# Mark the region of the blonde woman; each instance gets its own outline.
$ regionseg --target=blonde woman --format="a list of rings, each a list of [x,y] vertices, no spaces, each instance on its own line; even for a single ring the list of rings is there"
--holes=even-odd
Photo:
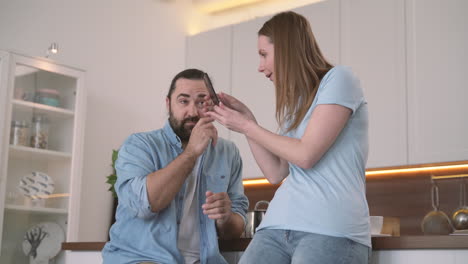
[[[207,114],[229,129],[245,135],[255,159],[268,181],[274,184],[282,182],[269,206],[267,213],[249,246],[241,259],[240,263],[282,263],[340,263],[355,264],[368,263],[371,251],[369,213],[365,193],[365,168],[368,152],[368,108],[358,80],[347,66],[332,66],[324,57],[317,44],[308,21],[302,16],[293,12],[284,12],[276,15],[264,24],[258,33],[258,50],[260,57],[259,71],[274,83],[276,94],[276,116],[282,132],[278,135],[263,128],[246,105],[229,95],[220,94],[221,104]]]

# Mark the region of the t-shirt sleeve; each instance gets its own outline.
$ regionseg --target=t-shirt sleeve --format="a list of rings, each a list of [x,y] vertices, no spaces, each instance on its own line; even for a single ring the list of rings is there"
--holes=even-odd
[[[319,89],[317,95],[317,105],[322,104],[334,104],[341,105],[350,109],[354,112],[364,101],[363,92],[358,79],[351,71],[348,67],[338,66],[331,70],[332,72],[325,76]]]

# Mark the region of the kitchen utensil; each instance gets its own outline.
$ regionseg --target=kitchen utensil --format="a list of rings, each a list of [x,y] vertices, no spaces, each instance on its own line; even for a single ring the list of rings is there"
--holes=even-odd
[[[451,233],[453,229],[451,222],[448,216],[444,212],[439,210],[439,192],[438,187],[434,181],[432,181],[431,196],[433,211],[429,212],[424,218],[421,224],[422,232],[428,235],[447,235]]]
[[[259,209],[259,206],[264,205],[269,205],[269,202],[264,200],[260,200],[262,201],[259,201],[255,204],[254,211],[251,211],[247,212],[246,217],[246,225],[243,237],[250,238],[252,238],[256,231],[256,228],[260,225],[261,221],[262,221],[267,209]]]
[[[465,183],[463,178],[462,177],[460,187],[459,208],[453,213],[452,218],[452,222],[455,229],[460,230],[468,229],[468,206],[466,202],[466,188]]]

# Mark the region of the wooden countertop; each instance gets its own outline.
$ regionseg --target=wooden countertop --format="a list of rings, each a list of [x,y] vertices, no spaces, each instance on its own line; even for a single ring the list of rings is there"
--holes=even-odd
[[[372,242],[373,250],[385,250],[408,249],[468,249],[468,235],[461,235],[453,236],[448,235],[444,236],[411,236],[389,237],[373,237]],[[101,251],[105,243],[106,242],[66,242],[62,244],[62,250],[93,251]],[[219,246],[221,251],[244,251],[250,242],[251,238],[239,238],[241,239],[229,240],[219,240]]]

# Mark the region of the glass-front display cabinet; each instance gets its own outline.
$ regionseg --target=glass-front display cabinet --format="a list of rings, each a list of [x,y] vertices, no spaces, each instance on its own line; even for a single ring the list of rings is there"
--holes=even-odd
[[[48,59],[31,57],[0,50],[0,239],[0,264],[22,264],[63,263],[64,259],[60,244],[65,241],[76,241],[78,229],[81,176],[85,105],[84,71],[75,68],[62,65]]]

